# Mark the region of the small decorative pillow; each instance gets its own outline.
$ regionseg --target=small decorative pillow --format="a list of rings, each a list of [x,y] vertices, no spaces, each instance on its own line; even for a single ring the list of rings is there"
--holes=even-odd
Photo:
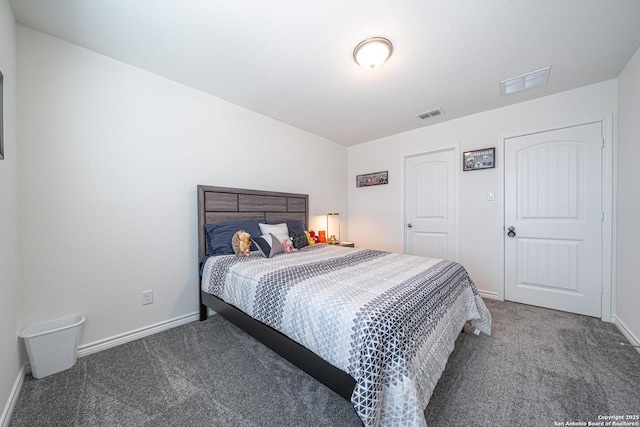
[[[269,234],[254,238],[253,241],[257,246],[261,254],[267,258],[270,258],[279,253],[284,253],[284,248],[282,244],[274,234],[269,233]]]
[[[308,241],[304,230],[292,230],[289,232],[290,240],[292,241],[294,248],[298,249],[304,247],[308,245]]]
[[[279,242],[289,239],[289,231],[288,227],[286,223],[272,224],[259,223],[260,230],[262,235],[272,234],[275,235]]]

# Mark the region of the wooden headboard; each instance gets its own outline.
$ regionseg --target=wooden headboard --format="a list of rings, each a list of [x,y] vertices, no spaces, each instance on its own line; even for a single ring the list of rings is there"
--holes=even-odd
[[[294,220],[302,222],[307,230],[309,221],[308,194],[298,194],[211,186],[197,185],[199,262],[202,262],[206,255],[206,235],[204,225],[210,223],[239,220],[258,220],[268,222],[277,222],[289,220]]]

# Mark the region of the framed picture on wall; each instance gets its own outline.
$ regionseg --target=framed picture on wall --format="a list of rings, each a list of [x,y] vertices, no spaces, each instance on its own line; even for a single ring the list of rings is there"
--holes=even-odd
[[[495,167],[495,147],[483,149],[465,152],[463,154],[463,171],[468,171],[493,168]]]
[[[377,185],[388,184],[388,171],[384,171],[382,172],[378,172],[365,174],[356,176],[356,187],[365,187]]]

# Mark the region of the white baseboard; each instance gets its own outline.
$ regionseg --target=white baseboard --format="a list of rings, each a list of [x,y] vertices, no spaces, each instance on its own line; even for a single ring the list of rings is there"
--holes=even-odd
[[[77,354],[79,358],[135,340],[194,321],[199,320],[199,314],[198,312],[172,319],[108,338],[79,346]],[[31,368],[29,364],[25,364],[20,370],[2,414],[0,416],[0,427],[7,427],[16,404],[26,376],[27,374],[31,373]],[[209,315],[215,314],[213,310],[208,310]]]
[[[187,315],[165,321],[128,332],[90,343],[79,346],[78,351],[78,357],[82,357],[135,340],[194,321],[199,320],[199,313],[193,313]]]
[[[640,339],[626,326],[622,320],[614,315],[612,315],[611,319],[612,323],[614,323],[618,329],[632,345],[636,346],[635,348],[640,354]]]
[[[478,292],[482,298],[494,299],[495,300],[500,300],[500,299],[497,292],[493,292],[478,290]]]
[[[16,379],[10,393],[9,398],[1,415],[0,416],[0,427],[6,427],[8,426],[14,409],[17,403],[18,398],[27,373],[27,365],[23,365],[19,371]]]

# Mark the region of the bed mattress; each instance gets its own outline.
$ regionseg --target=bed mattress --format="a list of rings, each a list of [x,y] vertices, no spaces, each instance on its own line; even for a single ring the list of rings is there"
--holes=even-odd
[[[466,322],[487,335],[491,334],[491,316],[463,266],[454,262],[373,250],[321,245],[311,245],[292,253],[283,253],[268,259],[253,253],[250,257],[222,256],[208,258],[203,268],[202,290],[214,295],[286,335],[353,377],[357,383],[350,401],[366,426],[426,426],[424,411],[435,386],[443,371],[458,334]]]

